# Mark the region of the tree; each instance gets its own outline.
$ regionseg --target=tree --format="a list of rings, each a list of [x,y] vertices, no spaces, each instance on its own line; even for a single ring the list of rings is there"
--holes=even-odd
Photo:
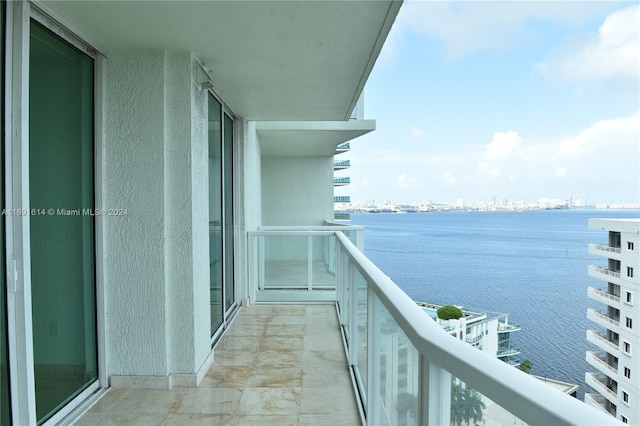
[[[461,384],[452,382],[451,393],[451,424],[457,426],[461,426],[463,423],[469,425],[471,421],[475,424],[483,419],[483,414],[482,410],[486,407],[480,395],[476,390],[468,389]]]
[[[527,359],[527,360],[522,361],[522,362],[519,367],[521,371],[526,372],[524,373],[530,374],[531,372],[531,361]]]
[[[458,319],[463,316],[462,311],[458,307],[451,305],[444,305],[437,310],[437,314],[438,318],[443,320]]]

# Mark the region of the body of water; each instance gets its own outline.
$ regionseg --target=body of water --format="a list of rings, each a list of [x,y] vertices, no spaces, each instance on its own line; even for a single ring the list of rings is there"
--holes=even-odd
[[[397,214],[355,214],[351,216],[351,224],[365,226],[365,253],[373,262],[414,300],[440,304],[455,304],[471,309],[509,314],[509,321],[521,324],[522,330],[512,333],[512,344],[521,348],[520,360],[531,360],[533,374],[578,384],[580,400],[585,391],[592,392],[584,382],[585,371],[595,371],[585,361],[586,351],[597,349],[586,341],[586,330],[598,327],[586,319],[587,307],[601,308],[605,306],[587,298],[587,287],[606,288],[606,284],[587,275],[588,265],[606,266],[606,259],[588,254],[588,243],[608,244],[607,231],[588,229],[588,218],[609,218],[640,217],[640,212],[627,210],[551,210],[514,212],[444,212]]]

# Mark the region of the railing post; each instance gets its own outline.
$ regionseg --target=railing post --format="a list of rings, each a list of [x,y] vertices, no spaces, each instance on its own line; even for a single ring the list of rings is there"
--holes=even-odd
[[[419,424],[424,425],[450,425],[451,392],[451,374],[434,363],[429,361],[424,355],[420,355],[420,420]]]
[[[263,291],[265,287],[265,237],[264,235],[257,236],[258,242],[257,247],[258,245],[258,254],[257,258],[258,262],[258,288]]]
[[[367,394],[366,417],[367,425],[372,426],[376,426],[381,424],[380,419],[380,356],[379,352],[380,348],[380,323],[378,311],[375,301],[375,294],[373,290],[367,286]]]
[[[358,353],[357,313],[357,289],[353,281],[353,267],[351,264],[350,260],[347,260],[346,269],[347,267],[346,274],[347,282],[349,286],[349,317],[348,321],[349,339],[348,355],[349,359],[349,365],[357,369]]]
[[[308,258],[308,263],[307,284],[307,288],[310,292],[313,288],[312,278],[313,276],[313,238],[310,234],[307,238],[308,242],[307,246]]]

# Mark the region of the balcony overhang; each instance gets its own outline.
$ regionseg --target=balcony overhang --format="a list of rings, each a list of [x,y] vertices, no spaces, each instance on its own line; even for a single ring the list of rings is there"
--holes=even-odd
[[[211,72],[214,88],[237,114],[248,120],[347,120],[354,108],[401,5],[401,1],[213,1],[108,1],[86,0],[82,1],[38,1],[40,6],[73,31],[107,55],[111,52],[140,49],[161,49],[193,52]]]
[[[297,121],[275,122],[269,121],[256,123],[256,131],[259,137],[262,156],[333,156],[336,151],[336,147],[340,144],[358,137],[375,130],[376,124],[375,120],[351,120],[349,121],[331,121],[327,122],[309,121]]]

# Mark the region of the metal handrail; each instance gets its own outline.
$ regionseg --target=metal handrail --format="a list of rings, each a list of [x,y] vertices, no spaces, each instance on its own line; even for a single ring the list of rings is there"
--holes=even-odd
[[[457,339],[453,339],[434,322],[424,320],[424,313],[420,307],[389,278],[381,271],[339,231],[337,237],[340,247],[366,281],[369,289],[373,291],[379,300],[413,345],[429,364],[433,363],[450,373],[527,423],[532,424],[581,425],[611,424],[611,417],[560,391],[555,391],[545,384],[483,352]],[[429,401],[422,400],[421,407],[429,407]]]

